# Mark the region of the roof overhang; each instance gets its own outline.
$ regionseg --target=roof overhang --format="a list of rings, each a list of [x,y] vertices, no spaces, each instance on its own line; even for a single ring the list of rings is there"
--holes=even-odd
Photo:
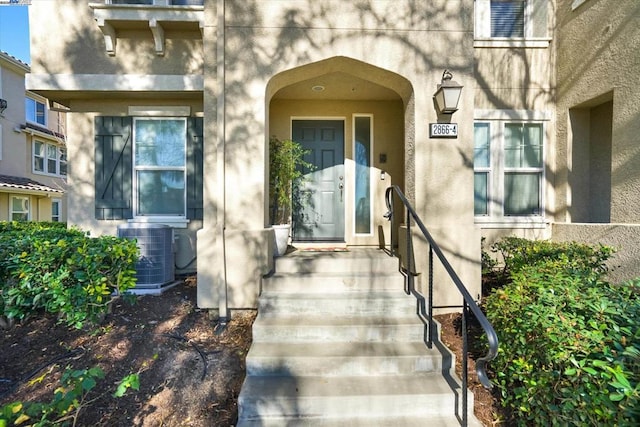
[[[25,76],[25,85],[28,90],[44,96],[48,99],[68,107],[72,100],[81,99],[117,99],[121,98],[132,99],[151,99],[156,98],[160,95],[166,99],[201,99],[204,88],[204,78],[202,74],[180,75],[145,75],[123,74],[116,75],[108,74],[36,74],[30,73]]]
[[[0,192],[5,193],[13,193],[33,195],[50,197],[55,195],[60,196],[64,194],[64,190],[51,187],[30,179],[28,178],[3,175],[0,175]]]

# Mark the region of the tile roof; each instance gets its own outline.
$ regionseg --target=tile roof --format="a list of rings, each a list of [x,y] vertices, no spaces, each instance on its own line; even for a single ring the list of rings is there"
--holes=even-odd
[[[0,190],[5,188],[31,191],[48,193],[49,192],[59,193],[63,194],[65,192],[62,190],[47,186],[35,181],[28,178],[11,176],[5,175],[0,175]]]
[[[31,123],[21,124],[20,127],[22,130],[26,130],[30,129],[33,130],[53,136],[64,140],[65,139],[65,135],[64,134],[53,131],[45,127],[41,126]]]

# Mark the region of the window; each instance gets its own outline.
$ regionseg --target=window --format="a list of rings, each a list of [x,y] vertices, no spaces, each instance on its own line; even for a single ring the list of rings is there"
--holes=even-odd
[[[185,216],[186,200],[186,120],[181,118],[171,119],[140,118],[134,120],[134,204],[136,216]]]
[[[52,199],[51,221],[56,222],[60,222],[61,220],[61,216],[62,204],[60,199]]]
[[[372,234],[372,216],[371,212],[372,206],[371,199],[371,171],[373,146],[372,135],[372,125],[373,117],[369,115],[355,115],[353,127],[354,135],[355,179],[354,203],[355,205],[355,234]]]
[[[46,108],[44,103],[31,98],[26,98],[25,101],[26,116],[26,120],[35,123],[46,126]]]
[[[29,197],[25,196],[11,196],[10,215],[12,221],[27,221],[30,219],[29,208]]]
[[[142,117],[136,119],[130,116],[97,116],[94,121],[95,197],[95,219],[100,220],[130,220],[169,223],[175,227],[185,226],[191,220],[202,220],[204,211],[203,206],[203,157],[204,145],[202,117],[186,117],[182,119],[170,119],[169,122],[186,122],[186,136],[177,134],[176,138],[182,137],[186,142],[185,164],[186,176],[184,196],[186,200],[186,209],[184,215],[161,216],[142,216],[143,209],[137,209],[139,195],[151,189],[142,187],[142,193],[136,190],[141,183],[135,182],[134,163],[134,122],[141,121],[140,126],[141,131],[145,128]],[[159,167],[146,165],[142,162],[137,169],[143,174],[148,171],[159,171]],[[173,187],[167,186],[167,195],[174,194]],[[137,132],[137,139],[144,139],[144,132]],[[158,116],[155,120],[162,124],[162,121]],[[173,166],[174,170],[179,170],[180,166]],[[145,158],[140,151],[139,158]],[[149,118],[144,121],[154,121]],[[157,124],[157,128],[163,128]],[[156,195],[160,198],[161,194]]]
[[[67,176],[67,169],[66,148],[36,140],[33,144],[33,170],[35,173],[39,173],[62,176]]]
[[[517,46],[528,47],[546,47],[549,43],[547,24],[548,7],[549,0],[475,0],[475,47],[513,47]]]
[[[490,5],[490,11],[491,37],[507,37],[511,38],[516,37],[524,38],[525,16],[525,0],[491,0]]]
[[[493,121],[477,121],[474,125],[474,213],[478,222],[510,222],[525,218],[543,218],[544,206],[543,192],[544,168],[544,124],[539,122],[491,120]]]

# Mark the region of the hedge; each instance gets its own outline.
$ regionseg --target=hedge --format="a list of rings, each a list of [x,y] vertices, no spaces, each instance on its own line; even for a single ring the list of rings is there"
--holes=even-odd
[[[546,241],[537,242],[510,238],[494,244],[494,250],[502,250],[509,283],[493,292],[484,302],[487,316],[499,335],[500,345],[498,357],[492,363],[503,406],[511,412],[515,424],[522,425],[637,425],[640,415],[640,279],[621,285],[613,285],[604,280],[605,262],[614,251],[608,247],[596,247],[574,243],[558,244]]]
[[[0,222],[0,316],[9,320],[22,319],[36,312],[43,311],[57,314],[66,324],[80,328],[88,321],[95,321],[106,312],[113,295],[122,293],[135,285],[135,263],[138,257],[138,250],[135,241],[108,236],[92,238],[82,231],[74,228],[69,229],[58,223],[12,222]]]

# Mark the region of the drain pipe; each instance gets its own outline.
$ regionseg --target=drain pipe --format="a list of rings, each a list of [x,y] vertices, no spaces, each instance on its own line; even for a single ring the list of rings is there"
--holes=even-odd
[[[229,319],[228,306],[228,297],[226,267],[227,263],[226,256],[226,192],[225,153],[226,149],[225,144],[226,135],[225,110],[225,0],[217,0],[217,46],[217,73],[216,77],[218,90],[217,103],[217,137],[216,172],[218,185],[217,194],[218,205],[217,210],[217,229],[219,238],[215,241],[222,263],[217,280],[219,297],[219,321],[216,331],[221,332],[226,326]]]

